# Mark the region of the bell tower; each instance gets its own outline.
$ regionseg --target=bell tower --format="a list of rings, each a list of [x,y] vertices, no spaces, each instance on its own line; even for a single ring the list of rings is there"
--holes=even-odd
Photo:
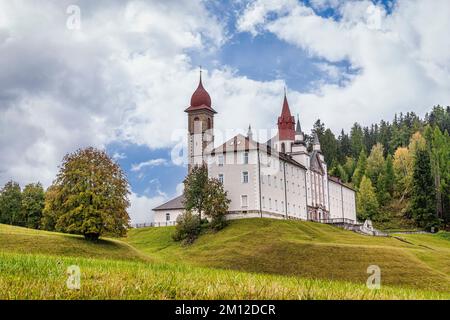
[[[279,152],[288,153],[292,152],[292,146],[295,140],[295,120],[293,116],[291,116],[289,105],[287,100],[286,91],[285,89],[282,112],[278,120],[278,141],[276,145],[276,148]]]
[[[214,116],[217,112],[211,107],[211,99],[209,93],[204,88],[202,82],[202,72],[200,69],[200,77],[198,86],[191,98],[190,106],[185,111],[188,116],[188,167],[189,173],[194,166],[198,166],[204,164],[206,160],[205,155],[212,150],[214,143]]]

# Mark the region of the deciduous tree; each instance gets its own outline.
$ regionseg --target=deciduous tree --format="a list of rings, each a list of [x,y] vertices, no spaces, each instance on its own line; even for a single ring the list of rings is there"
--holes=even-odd
[[[20,185],[16,182],[12,181],[8,181],[0,191],[0,223],[23,226],[25,223],[23,216],[22,205],[22,197]]]
[[[45,206],[54,210],[57,215],[56,230],[64,232],[80,234],[84,235],[86,239],[95,240],[105,233],[112,235],[121,236],[125,235],[129,224],[129,217],[127,211],[129,204],[128,196],[129,192],[129,185],[125,175],[119,165],[115,162],[103,151],[90,147],[85,149],[81,149],[64,157],[60,170],[54,183],[55,197],[48,200],[53,202]]]
[[[37,229],[40,227],[40,223],[44,207],[45,195],[44,189],[40,183],[32,183],[25,186],[22,195],[22,207],[25,227]]]
[[[371,219],[375,218],[378,213],[379,206],[375,192],[375,190],[372,185],[371,180],[365,176],[363,176],[357,195],[357,211],[359,219]]]

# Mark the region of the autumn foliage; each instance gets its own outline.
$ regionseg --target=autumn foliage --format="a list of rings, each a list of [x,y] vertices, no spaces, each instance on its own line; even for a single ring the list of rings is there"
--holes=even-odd
[[[129,185],[125,175],[118,164],[111,160],[106,152],[90,147],[85,149],[81,149],[64,157],[60,170],[53,184],[47,193],[43,220],[49,230],[53,227],[58,231],[84,235],[86,239],[95,240],[105,234],[119,236],[125,235],[129,224],[129,218],[127,210],[130,204],[128,199]]]

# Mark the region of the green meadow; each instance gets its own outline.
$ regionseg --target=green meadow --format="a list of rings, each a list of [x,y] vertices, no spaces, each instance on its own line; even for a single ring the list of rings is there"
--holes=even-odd
[[[444,232],[434,235],[398,235],[388,238],[378,238],[365,236],[326,225],[309,222],[289,221],[265,219],[250,219],[231,222],[227,228],[217,233],[204,233],[193,245],[184,246],[171,240],[172,228],[147,228],[130,230],[126,239],[103,239],[98,243],[91,243],[78,236],[0,225],[0,299],[450,299],[450,235]],[[78,265],[81,271],[81,290],[71,290],[66,287],[67,269],[69,265]],[[368,265],[378,265],[381,270],[381,290],[371,290],[366,287]]]

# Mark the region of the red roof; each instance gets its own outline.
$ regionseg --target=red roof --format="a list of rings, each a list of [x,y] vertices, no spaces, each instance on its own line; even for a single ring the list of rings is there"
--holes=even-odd
[[[286,140],[294,140],[295,138],[295,120],[293,116],[291,116],[289,105],[287,99],[286,95],[285,93],[281,116],[278,119],[279,141]]]
[[[193,94],[191,98],[191,102],[189,107],[184,111],[191,111],[201,109],[208,109],[214,112],[215,113],[211,106],[211,99],[209,94],[204,88],[202,83],[201,72],[200,74],[200,79],[199,84],[197,88]]]

